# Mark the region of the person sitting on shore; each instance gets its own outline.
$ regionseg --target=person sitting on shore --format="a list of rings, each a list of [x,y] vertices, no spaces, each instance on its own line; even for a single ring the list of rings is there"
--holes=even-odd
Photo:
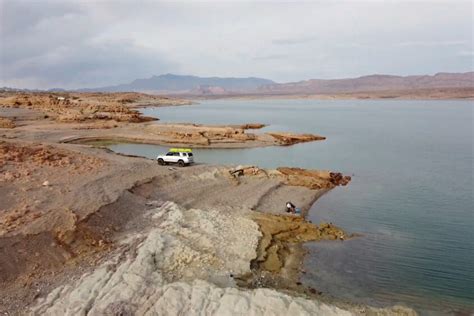
[[[288,213],[292,212],[291,213],[295,214],[296,210],[296,209],[295,205],[288,201],[286,204],[286,212]]]

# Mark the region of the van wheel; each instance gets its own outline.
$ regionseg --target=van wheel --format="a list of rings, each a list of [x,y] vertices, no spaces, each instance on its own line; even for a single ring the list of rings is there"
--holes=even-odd
[[[185,165],[184,161],[183,160],[179,160],[178,163],[178,164],[180,167],[184,167]]]
[[[164,161],[161,157],[159,160],[158,158],[158,164],[160,165],[164,165]]]

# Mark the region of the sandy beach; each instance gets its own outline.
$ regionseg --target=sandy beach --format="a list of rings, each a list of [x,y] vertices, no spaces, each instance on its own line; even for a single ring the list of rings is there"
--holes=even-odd
[[[302,286],[300,281],[304,242],[322,240],[342,242],[354,236],[338,228],[336,223],[310,223],[303,218],[314,202],[327,191],[350,182],[350,178],[335,172],[281,167],[275,170],[267,170],[254,166],[215,166],[198,164],[184,168],[161,166],[149,159],[120,155],[88,145],[71,143],[87,140],[117,140],[169,145],[176,144],[197,147],[229,147],[284,146],[303,141],[324,140],[316,135],[297,135],[286,133],[259,134],[247,132],[259,126],[210,126],[151,123],[133,110],[147,98],[115,105],[117,95],[98,102],[100,112],[88,113],[89,104],[56,103],[57,97],[40,96],[40,105],[17,104],[1,99],[0,115],[11,123],[0,126],[0,279],[1,287],[0,311],[7,314],[60,315],[199,314],[350,315],[414,315],[415,311],[401,306],[383,309],[337,302],[315,289]],[[303,216],[286,214],[285,203],[288,199],[300,207]],[[61,112],[81,112],[81,117],[68,121],[60,121]],[[185,101],[173,100],[170,104],[180,104]]]

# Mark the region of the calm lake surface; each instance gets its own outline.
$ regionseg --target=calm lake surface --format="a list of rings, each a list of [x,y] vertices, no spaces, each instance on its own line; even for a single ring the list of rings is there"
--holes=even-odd
[[[474,310],[474,267],[473,146],[473,103],[469,101],[399,101],[393,100],[371,101],[353,100],[335,101],[301,100],[217,100],[189,106],[143,109],[146,115],[156,116],[166,122],[186,122],[220,124],[236,124],[258,122],[270,125],[261,131],[289,131],[319,134],[327,137],[326,141],[308,143],[287,147],[221,150],[195,150],[195,157],[200,162],[226,164],[254,164],[264,167],[289,166],[340,171],[354,177],[349,186],[335,189],[321,198],[312,208],[309,217],[313,222],[328,221],[344,228],[349,232],[362,233],[362,237],[343,242],[307,243],[310,250],[304,264],[307,273],[303,275],[303,282],[340,299],[383,306],[398,303],[414,307],[423,313],[432,314]],[[110,146],[114,151],[146,156],[152,158],[167,149],[158,146],[123,144]]]

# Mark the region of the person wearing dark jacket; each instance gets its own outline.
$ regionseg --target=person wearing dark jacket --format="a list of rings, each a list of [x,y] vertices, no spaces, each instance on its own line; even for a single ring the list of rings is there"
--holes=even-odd
[[[287,213],[291,213],[295,214],[296,210],[296,209],[295,205],[288,201],[286,204],[286,211]]]

